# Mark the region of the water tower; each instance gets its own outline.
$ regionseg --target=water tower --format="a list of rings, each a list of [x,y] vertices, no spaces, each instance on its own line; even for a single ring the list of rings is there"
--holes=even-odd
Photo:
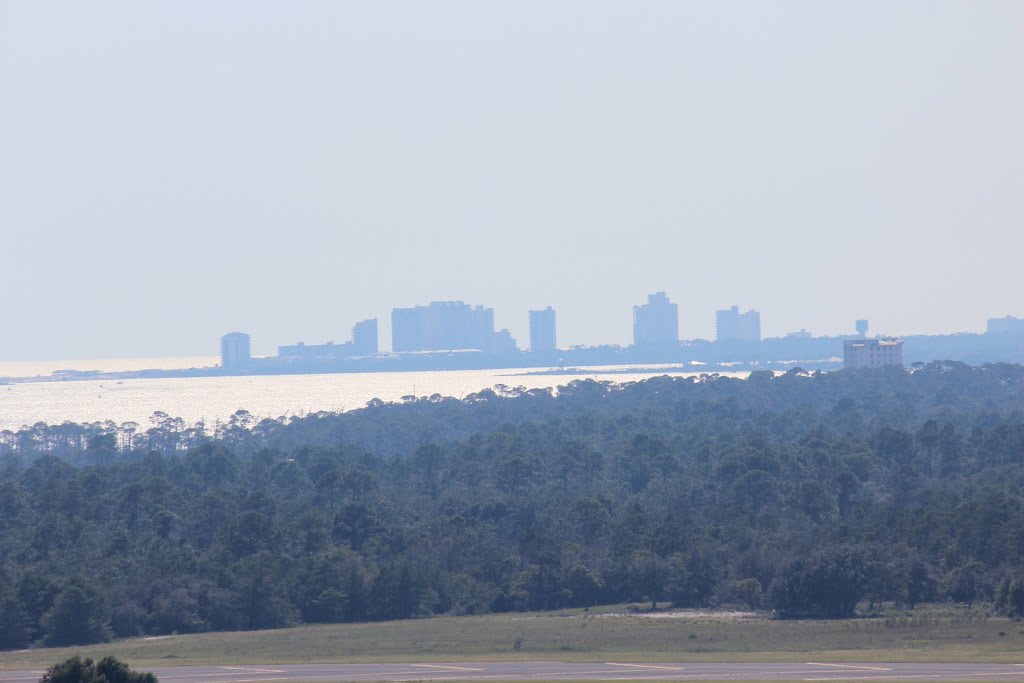
[[[857,333],[860,338],[866,338],[868,333],[869,325],[869,321],[866,319],[859,319],[855,321],[855,325]]]

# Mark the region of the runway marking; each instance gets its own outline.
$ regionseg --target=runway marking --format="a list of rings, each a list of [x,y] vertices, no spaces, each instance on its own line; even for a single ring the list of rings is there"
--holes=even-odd
[[[19,675],[26,675],[30,674],[37,675],[35,674],[41,675],[46,673],[46,670],[20,670],[18,671],[9,671],[3,672],[4,674],[11,673]],[[3,653],[6,654],[15,654],[19,652],[28,652],[28,650],[23,650],[19,651],[14,651]]]
[[[809,674],[824,673],[813,669],[806,669],[786,671],[770,671],[746,670],[717,672],[705,671],[700,673],[684,674],[676,677],[681,679],[694,678],[700,679],[735,678],[741,678],[753,680],[764,680],[769,681],[776,677],[785,675],[804,676]],[[801,680],[810,681],[839,681],[852,680],[852,677],[830,677],[828,678],[806,678]],[[834,674],[855,673],[861,673],[857,670],[837,669]],[[871,677],[856,677],[866,679]]]
[[[636,664],[626,663],[620,663],[606,662],[605,664],[609,666],[631,667],[643,669],[671,670],[676,671],[680,671],[685,669],[685,667],[679,667],[655,665]]]
[[[512,680],[536,680],[540,681],[559,680],[559,678],[592,675],[601,675],[620,672],[616,670],[606,670],[577,672],[569,671],[551,672],[521,673],[511,674],[507,673],[487,674],[476,676],[432,676],[426,679],[420,678],[392,679],[397,683],[411,683],[424,680],[435,681],[474,681],[487,679]],[[608,680],[639,681],[646,680],[670,680],[686,677],[672,676],[667,674],[659,676],[633,676],[597,678],[593,681]],[[259,683],[255,681],[250,683]]]
[[[486,679],[515,680],[524,680],[537,678],[538,674],[517,674],[511,677],[507,674],[487,674],[478,676],[431,676],[428,678],[402,678],[390,679],[395,683],[412,683],[420,681],[474,681]],[[544,677],[537,680],[549,680]],[[545,674],[540,674],[540,676],[545,676]]]
[[[693,675],[673,674],[669,672],[661,673],[642,671],[638,671],[633,675],[621,675],[627,672],[615,672],[620,674],[619,676],[611,677],[601,680],[672,680],[696,677]]]
[[[905,679],[956,680],[961,677],[1008,676],[1021,676],[1021,671],[995,672],[986,672],[966,674],[957,672],[936,675],[935,673],[926,674],[859,676],[840,676],[847,671],[836,670],[836,676],[800,679],[809,682],[818,682],[856,680],[894,680]],[[636,681],[655,680],[675,680],[698,679],[707,680],[737,678],[751,678],[751,671],[737,671],[735,672],[712,673],[708,672],[678,675],[624,676],[603,678],[594,680]],[[474,676],[439,676],[389,679],[397,683],[416,683],[420,681],[464,681],[488,679],[509,679],[509,673]],[[607,670],[546,673],[531,673],[517,674],[515,678],[542,680],[557,680],[558,677],[600,674],[615,671]],[[232,683],[264,683],[277,680],[310,680],[322,678],[331,678],[338,680],[336,676],[297,676],[293,678],[271,679],[251,679],[236,681]],[[770,673],[775,676],[783,675],[808,674],[808,670],[800,671],[775,671]]]
[[[611,677],[604,679],[594,679],[597,680],[629,681],[659,680],[661,681],[670,680],[682,680],[690,678],[708,679],[709,677],[705,675],[692,674],[690,675],[653,674],[649,675],[623,676],[615,677]]]
[[[738,677],[753,680],[763,680],[756,677],[758,673],[747,670],[742,671],[722,672],[713,672],[705,671],[697,673],[670,675],[672,674],[641,676],[627,676],[605,679],[603,680],[679,680],[692,679],[705,680],[734,678]],[[772,676],[787,675],[806,675],[816,671],[804,669],[797,671],[775,671],[769,672]],[[822,680],[846,680],[845,679],[833,679]],[[585,672],[589,673],[602,673],[600,672]],[[840,670],[835,673],[842,673]]]
[[[226,677],[236,676],[240,673],[290,673],[286,670],[256,669],[245,667],[235,667],[219,666],[220,669],[229,669],[229,671],[217,672],[204,672],[173,674],[161,674],[159,679],[188,679],[203,678]],[[269,679],[260,679],[263,680],[271,680]]]
[[[170,683],[326,683],[343,680],[365,683],[472,683],[489,683],[493,680],[519,679],[540,682],[558,683],[573,678],[640,683],[687,683],[699,679],[730,683],[740,679],[760,679],[765,682],[780,678],[816,683],[838,683],[842,681],[856,681],[860,683],[893,683],[903,678],[909,683],[962,680],[1024,682],[1024,663],[995,664],[989,671],[967,664],[951,664],[946,667],[918,667],[913,664],[853,664],[814,662],[784,664],[775,670],[767,663],[706,664],[689,662],[643,663],[613,662],[597,663],[533,662],[528,666],[514,662],[486,663],[467,662],[465,667],[455,664],[367,664],[355,665],[317,664],[294,667],[283,665],[215,666],[188,673],[189,669],[161,669]],[[0,672],[0,683],[35,683],[29,671]]]
[[[500,679],[504,680],[517,679],[556,680],[560,678],[611,674],[624,672],[616,669],[602,669],[598,670],[562,670],[548,671],[483,674],[475,676],[432,676],[428,679],[432,681]],[[664,680],[668,678],[680,678],[686,676],[672,676],[667,674],[660,676],[630,676],[618,678],[603,678],[594,680]],[[411,678],[407,679],[394,679],[398,681],[414,681],[425,680],[420,678]],[[692,675],[698,678],[707,676]],[[638,670],[637,674],[645,673]],[[804,671],[800,673],[808,673]],[[265,681],[269,679],[261,679]]]
[[[726,680],[730,678],[735,678],[770,681],[770,678],[762,679],[757,677],[757,673],[753,675],[750,671],[739,671],[735,672],[712,673],[708,672],[685,674],[644,675],[611,677],[597,680],[632,681],[657,680],[663,681],[668,680],[687,680],[691,679],[704,680]],[[800,671],[789,671],[771,672],[772,676],[789,675],[806,675],[811,672],[805,669]],[[850,680],[846,678],[826,678],[822,679],[802,679],[807,680],[837,681]]]
[[[913,678],[922,678],[934,680],[947,679],[952,680],[956,680],[961,677],[1012,676],[1021,676],[1021,671],[1008,671],[1006,672],[980,672],[974,673],[952,672],[943,674],[939,672],[926,674],[895,674],[887,676],[859,676],[843,677],[841,680],[835,677],[827,678],[808,678],[802,680],[806,681],[825,681],[848,680],[897,680]]]
[[[867,666],[863,665],[827,663],[823,663],[807,662],[807,665],[816,666],[834,667],[846,669],[863,670],[893,671],[893,668]]]
[[[233,679],[231,683],[271,683],[279,681],[311,681],[315,680],[344,681],[350,681],[369,676],[376,676],[383,675],[388,676],[409,675],[416,672],[405,671],[397,672],[383,672],[378,674],[360,673],[350,673],[340,672],[335,674],[313,675],[307,675],[297,672],[285,677],[267,678]],[[386,680],[394,681],[409,680],[409,681],[440,680],[436,678],[425,678],[421,677],[407,679],[397,678],[390,678]],[[466,680],[465,676],[460,680]]]
[[[167,679],[189,679],[202,678],[229,677],[238,675],[241,673],[262,673],[257,670],[239,668],[239,671],[209,672],[199,672],[195,673],[171,675],[172,674],[163,674],[158,677],[162,680]],[[288,671],[282,670],[277,670],[273,671],[268,671],[268,673],[289,673]],[[263,680],[270,680],[268,679],[260,679]]]
[[[230,683],[271,683],[279,681],[308,681],[324,679],[333,680],[354,680],[362,678],[370,678],[382,676],[408,676],[418,673],[406,669],[399,671],[384,671],[376,672],[360,671],[352,672],[340,671],[336,673],[322,674],[310,674],[299,671],[291,672],[282,672],[287,676],[238,679],[232,679]],[[427,680],[420,676],[416,678],[406,679],[393,678],[387,680]],[[465,680],[471,677],[462,676],[458,678]],[[442,680],[435,677],[430,677],[429,680]]]
[[[287,675],[282,676],[249,678],[230,679],[230,683],[268,683],[278,681],[309,681],[322,679],[343,680],[352,680],[363,677],[405,675],[415,673],[407,670],[397,671],[369,672],[348,672],[344,671],[322,674],[316,674],[299,671],[281,671]],[[176,678],[191,678],[191,676],[179,676]],[[168,677],[160,676],[160,681]]]
[[[585,670],[581,671],[575,670],[563,670],[552,672],[536,672],[532,676],[576,676],[597,675],[614,673],[618,674],[627,673],[617,669],[602,669],[598,670]],[[628,679],[637,680],[641,680],[641,676],[632,676]],[[635,673],[640,674],[644,673],[642,670]]]

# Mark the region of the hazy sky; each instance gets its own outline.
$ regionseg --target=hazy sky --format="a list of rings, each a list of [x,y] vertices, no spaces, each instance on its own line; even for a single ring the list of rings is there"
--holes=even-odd
[[[1024,2],[820,2],[595,2],[182,2],[0,2],[0,360],[215,354],[220,334],[237,329],[252,333],[255,352],[273,352],[279,343],[345,341],[355,320],[377,316],[388,348],[391,308],[450,298],[495,307],[497,321],[527,346],[527,309],[555,306],[560,344],[631,342],[631,306],[662,289],[679,305],[682,337],[712,337],[714,310],[733,304],[760,309],[766,336],[807,328],[818,335],[851,332],[854,318],[869,317],[874,333],[981,331],[987,317],[1024,314]]]

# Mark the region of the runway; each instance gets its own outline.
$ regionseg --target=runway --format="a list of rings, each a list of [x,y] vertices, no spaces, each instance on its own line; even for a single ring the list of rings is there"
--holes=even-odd
[[[355,681],[377,682],[521,680],[553,681],[574,679],[627,681],[660,680],[706,680],[893,681],[898,680],[945,681],[1024,681],[1024,664],[818,663],[638,663],[491,662],[471,663],[453,663],[254,665],[250,666],[190,666],[141,669],[155,673],[162,683],[254,683]],[[0,672],[0,683],[35,683],[44,674],[42,670]]]

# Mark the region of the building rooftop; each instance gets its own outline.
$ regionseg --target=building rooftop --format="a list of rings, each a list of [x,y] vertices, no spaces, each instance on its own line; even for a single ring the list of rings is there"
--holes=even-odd
[[[852,346],[864,346],[868,345],[889,346],[895,346],[904,344],[902,340],[897,338],[885,338],[881,339],[868,339],[846,340],[845,344]]]

